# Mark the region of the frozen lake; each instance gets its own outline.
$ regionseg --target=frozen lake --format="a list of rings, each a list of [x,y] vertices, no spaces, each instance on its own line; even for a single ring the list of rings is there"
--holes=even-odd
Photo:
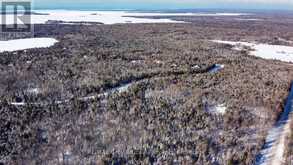
[[[23,50],[27,49],[38,48],[44,48],[52,46],[59,41],[55,40],[57,39],[51,38],[29,38],[25,39],[20,39],[4,41],[0,41],[0,52],[2,52],[9,51],[7,52],[14,51]]]
[[[241,42],[226,41],[218,40],[213,40],[213,42],[224,44],[232,45],[233,46],[235,50],[242,50],[246,48],[244,47],[248,47],[251,48],[250,53],[250,55],[252,55],[266,59],[271,59],[278,60],[286,62],[293,62],[293,47],[289,46],[277,45],[272,45],[259,43]]]
[[[43,24],[50,20],[53,21],[74,22],[88,22],[108,24],[131,23],[185,23],[183,22],[170,19],[160,18],[156,19],[152,18],[138,18],[136,17],[151,16],[220,16],[224,17],[235,16],[250,15],[245,13],[146,13],[138,12],[116,11],[84,11],[62,10],[36,10],[35,13],[38,13],[32,15],[32,24]],[[13,19],[7,19],[7,24],[13,24]],[[13,18],[12,15],[7,17]]]

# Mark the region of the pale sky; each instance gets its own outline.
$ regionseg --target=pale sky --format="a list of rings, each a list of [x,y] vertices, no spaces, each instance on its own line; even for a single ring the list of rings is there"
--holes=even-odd
[[[183,9],[202,8],[218,8],[241,9],[286,9],[293,10],[293,0],[33,0],[35,8],[79,8],[84,9],[82,8],[111,9],[172,9],[176,8],[180,9],[185,8]]]

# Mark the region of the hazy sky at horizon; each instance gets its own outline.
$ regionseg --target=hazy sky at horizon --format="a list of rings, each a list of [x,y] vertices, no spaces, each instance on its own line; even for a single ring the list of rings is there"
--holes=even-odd
[[[33,0],[34,8],[56,8],[60,9],[65,8],[63,9],[70,8],[77,8],[84,9],[88,8],[105,9],[170,9],[179,8],[177,9],[183,8],[187,9],[196,8],[223,8],[234,9],[232,8],[239,9],[286,9],[293,10],[293,0]]]

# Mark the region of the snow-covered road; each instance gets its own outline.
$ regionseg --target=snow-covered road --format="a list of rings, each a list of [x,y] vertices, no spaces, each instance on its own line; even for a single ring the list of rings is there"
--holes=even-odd
[[[188,73],[192,74],[203,73],[203,72],[208,73],[214,73],[218,72],[225,67],[223,66],[225,65],[216,64],[212,65],[212,66],[195,71],[191,69],[190,71],[168,71],[164,73],[154,73],[151,75],[145,75],[136,79],[132,81],[128,81],[120,84],[101,93],[100,93],[90,96],[81,97],[77,98],[77,100],[84,101],[89,101],[94,100],[100,98],[107,97],[107,96],[117,92],[118,93],[122,93],[128,91],[130,87],[143,81],[147,79],[165,76],[174,75],[179,75]],[[29,104],[31,105],[44,106],[45,106],[51,103],[39,102],[32,103],[20,102],[12,102],[9,104],[17,106],[25,106]],[[55,102],[55,104],[64,104],[70,102],[71,99],[67,99],[65,100],[60,100]],[[36,91],[34,90],[28,90],[31,91]],[[224,109],[221,110],[224,111]]]
[[[79,101],[89,101],[94,100],[100,98],[107,97],[109,95],[113,94],[117,92],[118,93],[122,93],[127,91],[134,83],[127,83],[129,84],[124,84],[120,86],[110,89],[102,93],[96,95],[83,97],[78,98]],[[25,102],[24,102],[12,102],[11,105],[20,106],[25,106],[29,104]],[[28,103],[31,105],[45,106],[49,104],[44,102],[39,102],[37,103]],[[67,100],[60,100],[55,103],[57,104],[64,104],[70,102],[70,99],[65,99]]]
[[[285,152],[285,143],[286,137],[290,132],[290,116],[293,111],[293,84],[292,82],[290,94],[287,99],[285,109],[278,121],[268,133],[265,143],[262,149],[257,157],[255,165],[281,165],[286,162],[284,156]]]

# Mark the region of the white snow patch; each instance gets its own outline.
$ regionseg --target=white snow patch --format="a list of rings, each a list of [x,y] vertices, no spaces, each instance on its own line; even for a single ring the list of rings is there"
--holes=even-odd
[[[234,20],[241,21],[264,21],[262,19],[252,18],[237,18]]]
[[[245,13],[145,13],[137,12],[115,11],[85,11],[63,10],[36,10],[33,12],[40,13],[31,15],[32,24],[43,24],[50,20],[59,21],[64,21],[65,24],[74,24],[74,22],[95,22],[107,24],[128,23],[185,23],[182,21],[177,21],[170,19],[163,19],[141,18],[136,18],[134,17],[149,16],[234,16],[249,15]],[[13,24],[13,18],[11,14],[7,14],[6,24]],[[2,18],[0,15],[0,21]],[[7,19],[10,18],[12,19]]]
[[[62,22],[57,24],[70,25],[84,25],[89,26],[93,24],[89,23],[85,23],[73,22],[72,22]]]
[[[62,24],[74,24],[74,22],[91,22],[108,24],[127,23],[184,23],[181,21],[176,21],[169,19],[158,19],[140,18],[128,17],[131,16],[141,16],[141,14],[137,13],[128,13],[124,11],[85,11],[53,10],[44,10],[40,11],[36,11],[34,12],[41,13],[40,15],[31,15],[32,23],[35,24],[43,24],[50,20],[59,21],[63,21],[64,23]],[[145,16],[148,16],[147,12]],[[156,15],[160,15],[159,13]],[[9,24],[10,22],[6,23]]]
[[[216,13],[213,15],[217,16],[244,16],[251,15],[253,14],[247,13]],[[210,14],[212,15],[214,14]]]
[[[11,51],[15,51],[28,49],[37,48],[44,48],[52,46],[59,41],[55,40],[57,39],[49,38],[29,38],[27,39],[20,39],[4,41],[0,41],[0,52]]]
[[[217,114],[225,114],[227,109],[227,108],[224,104],[214,105],[210,105],[206,104],[205,106],[205,110],[210,113]]]
[[[119,87],[117,87],[113,89],[109,92],[106,93],[112,93],[116,92],[121,93],[128,91],[128,89],[135,83],[130,83],[123,85]]]
[[[132,60],[131,63],[134,64],[139,64],[143,61],[139,60]]]
[[[155,63],[158,64],[163,64],[165,63],[159,60],[155,60]]]
[[[271,59],[278,60],[286,62],[293,62],[293,47],[289,46],[277,45],[273,45],[257,43],[243,42],[224,41],[218,40],[212,40],[212,41],[217,43],[228,44],[234,46],[234,49],[237,50],[243,50],[245,46],[248,47],[249,47],[253,50],[249,52],[252,55],[266,59]]]
[[[97,98],[106,97],[116,92],[120,94],[121,93],[129,91],[127,90],[135,83],[128,83],[130,84],[126,84],[112,89],[103,93],[93,96],[91,96],[79,98],[79,100],[87,101],[89,100],[93,100]]]
[[[293,44],[293,41],[287,40],[283,38],[278,38],[279,41],[285,42],[289,44]]]
[[[27,89],[27,92],[31,94],[39,94],[40,93],[40,89],[38,88],[29,88],[31,89]]]
[[[144,12],[140,13],[134,13],[130,12],[125,14],[127,16],[240,16],[251,15],[247,13],[142,13]]]
[[[199,65],[195,65],[191,67],[191,69],[196,70],[196,69],[200,69],[200,66]]]
[[[27,104],[23,102],[17,103],[18,102],[14,102],[10,103],[11,105],[18,106],[23,106]]]

